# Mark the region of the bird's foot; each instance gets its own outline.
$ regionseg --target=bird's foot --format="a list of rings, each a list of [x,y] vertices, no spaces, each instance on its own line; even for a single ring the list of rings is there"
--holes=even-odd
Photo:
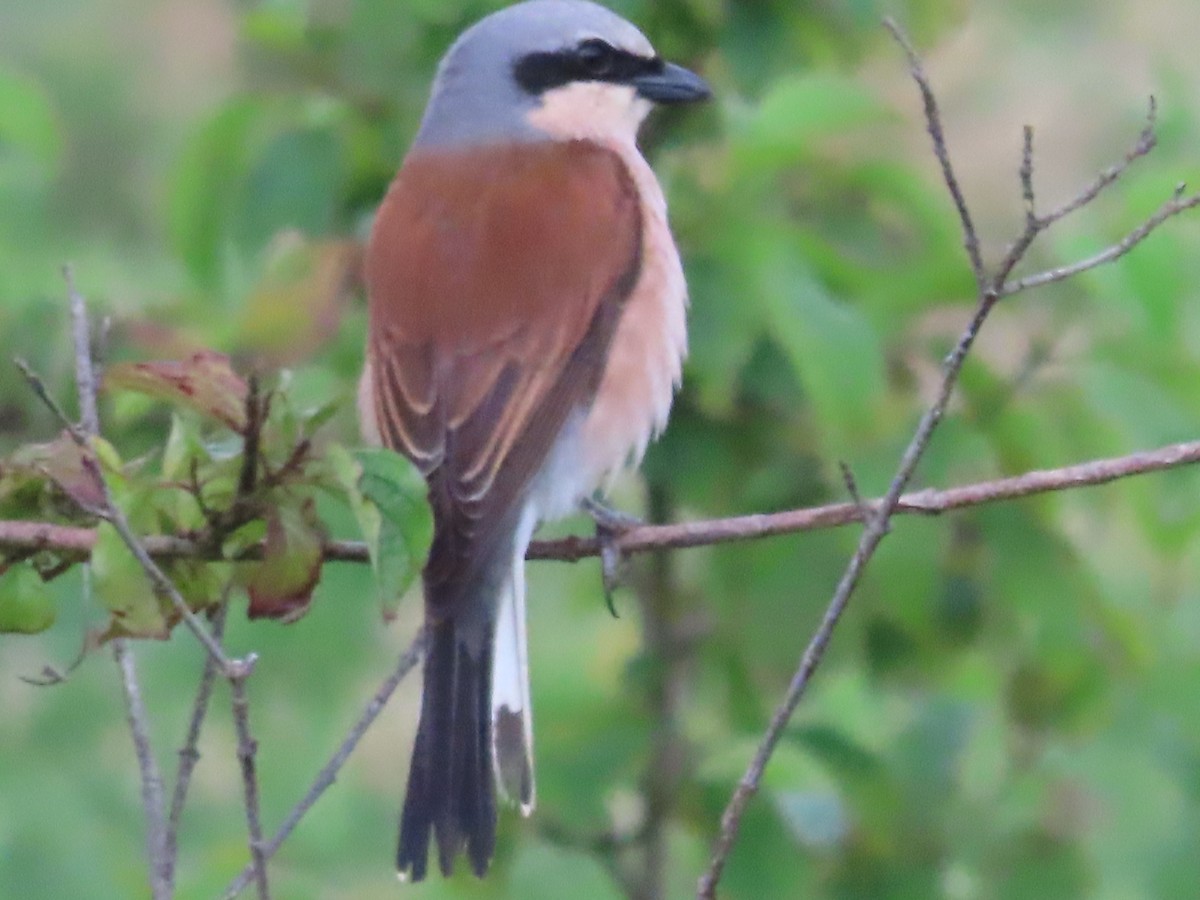
[[[606,605],[610,613],[614,618],[618,617],[613,598],[613,593],[620,582],[620,568],[623,559],[618,540],[621,535],[630,530],[643,524],[639,518],[612,508],[593,498],[585,498],[581,504],[583,508],[593,519],[600,548],[603,587]]]

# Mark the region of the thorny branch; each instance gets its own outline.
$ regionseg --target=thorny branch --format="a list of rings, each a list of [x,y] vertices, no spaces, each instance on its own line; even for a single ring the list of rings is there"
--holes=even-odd
[[[977,306],[973,317],[943,365],[942,378],[936,397],[921,419],[883,499],[876,504],[853,555],[834,592],[822,620],[804,652],[784,698],[774,714],[754,756],[725,809],[709,864],[698,883],[699,898],[715,899],[717,886],[738,833],[744,811],[760,784],[765,769],[784,730],[823,657],[838,622],[877,547],[888,532],[900,499],[946,410],[962,366],[990,312],[1001,297],[1064,278],[1112,260],[1129,250],[1167,219],[1200,203],[1200,196],[1184,198],[1180,189],[1164,207],[1123,241],[1088,261],[1009,284],[1008,277],[1040,233],[1060,218],[1090,202],[1117,179],[1132,162],[1148,153],[1154,144],[1154,104],[1139,140],[1123,161],[1107,171],[1059,211],[1042,218],[1037,217],[1033,184],[1032,133],[1026,129],[1020,176],[1026,211],[1025,227],[999,266],[990,274],[980,254],[978,236],[956,176],[945,141],[938,104],[921,62],[906,35],[890,18],[884,23],[907,57],[912,76],[922,96],[926,123],[945,184],[959,215],[964,245],[978,288]]]

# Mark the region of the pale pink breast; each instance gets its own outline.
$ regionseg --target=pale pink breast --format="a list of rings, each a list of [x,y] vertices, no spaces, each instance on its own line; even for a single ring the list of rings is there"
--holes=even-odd
[[[594,403],[583,422],[579,445],[589,491],[607,482],[625,467],[639,463],[649,441],[665,427],[675,389],[679,386],[686,349],[686,286],[678,252],[669,229],[665,200],[652,170],[633,145],[614,146],[626,164],[639,189],[643,219],[643,269],[613,337],[609,359]]]

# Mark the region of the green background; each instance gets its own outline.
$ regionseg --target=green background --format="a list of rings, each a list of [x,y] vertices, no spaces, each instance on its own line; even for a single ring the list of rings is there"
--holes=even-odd
[[[881,494],[972,303],[973,285],[901,56],[878,24],[889,13],[912,31],[943,101],[948,137],[992,260],[1022,222],[1017,176],[1022,124],[1036,126],[1042,207],[1064,201],[1133,143],[1151,92],[1160,100],[1162,147],[1107,196],[1045,237],[1029,267],[1056,265],[1097,252],[1154,210],[1180,180],[1200,183],[1199,7],[1189,0],[1087,2],[632,0],[614,5],[643,27],[664,55],[698,67],[715,85],[715,103],[656,117],[644,141],[666,188],[692,291],[691,356],[670,431],[615,497],[628,510],[675,521],[843,500],[838,461],[849,463],[864,494]],[[1125,483],[897,524],[871,568],[748,813],[723,886],[729,898],[1178,898],[1200,891],[1200,478],[1179,470]],[[109,358],[164,358],[201,345],[293,371],[293,389],[304,401],[342,403],[327,433],[353,442],[352,391],[365,323],[362,300],[308,275],[345,263],[333,241],[362,235],[416,125],[435,62],[456,32],[497,4],[464,0],[54,0],[5,0],[0,11],[0,359],[23,354],[69,397],[71,360],[59,266],[70,260],[96,311],[112,318]],[[493,874],[399,889],[390,866],[416,708],[417,679],[406,683],[334,786],[271,865],[278,898],[613,897],[648,888],[636,827],[648,807],[661,813],[664,897],[693,893],[720,815],[854,545],[854,528],[635,561],[608,617],[595,562],[531,566],[532,648],[540,804],[533,819],[504,814]],[[1200,221],[1177,220],[1120,264],[1003,303],[985,331],[917,482],[944,487],[1193,438],[1200,420]],[[102,612],[83,603],[78,571],[53,582],[59,621],[43,636],[0,638],[0,895],[29,898],[146,896],[136,772],[109,654],[92,653],[63,686],[35,689],[17,678],[68,663]],[[385,627],[364,567],[327,566],[311,614],[290,627],[232,617],[230,647],[262,656],[251,690],[268,830],[298,798],[416,628],[416,596]],[[219,686],[181,839],[180,897],[214,897],[245,861],[244,827],[226,688]],[[138,644],[156,746],[170,773],[202,658],[192,639]],[[127,460],[162,445],[168,425],[162,408],[130,400],[104,405],[106,433]],[[56,430],[7,365],[0,366],[0,453]],[[666,695],[681,739],[670,766],[648,778]],[[670,659],[645,651],[647,625],[666,621],[680,639]],[[348,510],[325,510],[336,534],[357,536]]]

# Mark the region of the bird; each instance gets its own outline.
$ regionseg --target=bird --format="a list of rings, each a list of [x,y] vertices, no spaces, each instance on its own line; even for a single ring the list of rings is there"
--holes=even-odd
[[[638,128],[654,106],[706,100],[712,92],[701,75],[662,59],[634,24],[589,0],[528,0],[489,14],[464,31],[442,57],[416,136],[375,215],[365,255],[369,331],[357,400],[364,438],[406,455],[426,479],[435,530],[423,574],[425,643],[421,708],[401,815],[396,867],[401,878],[420,881],[427,873],[431,840],[446,877],[464,853],[477,877],[485,876],[495,851],[498,794],[530,815],[535,803],[523,559],[537,525],[572,514],[623,470],[638,464],[650,440],[664,429],[686,353],[686,286],[661,187],[637,145]]]

